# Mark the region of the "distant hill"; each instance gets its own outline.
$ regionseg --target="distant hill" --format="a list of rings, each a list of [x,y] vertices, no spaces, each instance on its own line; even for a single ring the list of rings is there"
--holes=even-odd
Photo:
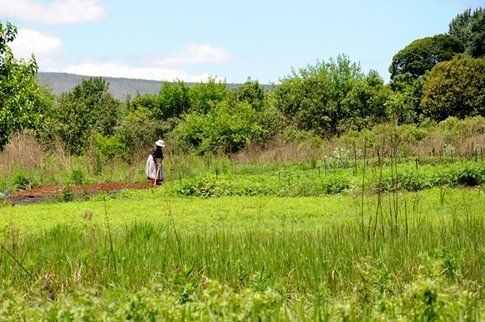
[[[162,81],[122,78],[104,77],[103,78],[110,83],[109,90],[113,96],[121,100],[125,99],[127,95],[135,96],[138,94],[154,94],[158,93],[162,85]],[[60,94],[70,91],[84,79],[89,78],[93,76],[86,76],[66,73],[46,72],[39,72],[38,77],[40,83],[49,87],[52,89],[54,94]],[[227,84],[228,88],[236,88],[242,85],[240,84]],[[186,83],[190,86],[194,85],[196,83]],[[263,85],[268,89],[271,85]]]

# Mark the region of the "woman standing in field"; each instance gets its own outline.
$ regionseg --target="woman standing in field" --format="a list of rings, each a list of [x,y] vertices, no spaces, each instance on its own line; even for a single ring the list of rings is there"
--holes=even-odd
[[[148,179],[153,182],[153,186],[160,185],[164,180],[164,174],[162,164],[163,156],[163,152],[162,148],[166,146],[163,140],[159,140],[155,143],[155,147],[152,151],[147,160],[146,167],[146,174]]]

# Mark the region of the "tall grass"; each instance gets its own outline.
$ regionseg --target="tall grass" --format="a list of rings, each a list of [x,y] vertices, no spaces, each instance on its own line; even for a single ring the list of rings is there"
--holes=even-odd
[[[410,215],[408,226],[396,225],[395,215],[400,220],[404,218],[406,204],[401,203],[397,214],[390,196],[390,205],[381,209],[386,220],[379,222],[383,230],[376,231],[374,222],[364,228],[372,230],[371,238],[362,234],[359,216],[343,222],[337,220],[321,226],[307,225],[297,225],[294,218],[286,217],[274,218],[263,226],[237,227],[232,223],[214,226],[210,220],[192,224],[190,229],[182,229],[169,208],[159,214],[167,219],[162,222],[146,222],[142,219],[123,228],[118,226],[114,229],[102,221],[92,222],[92,218],[87,215],[82,229],[62,224],[43,232],[19,237],[11,232],[12,227],[5,231],[3,239],[7,245],[13,245],[11,251],[35,277],[51,273],[67,286],[77,287],[80,281],[88,285],[118,283],[126,287],[139,287],[158,274],[169,274],[176,267],[188,266],[208,277],[217,279],[234,287],[248,286],[251,275],[259,273],[267,274],[269,283],[275,287],[283,286],[292,291],[311,292],[318,278],[319,283],[335,292],[344,291],[356,281],[352,268],[354,263],[367,256],[380,260],[392,271],[399,271],[404,281],[409,280],[418,264],[416,259],[419,253],[445,253],[453,259],[469,279],[482,282],[484,277],[481,267],[484,260],[482,247],[484,240],[483,233],[485,222],[481,209],[473,209],[465,204],[445,207],[442,219],[428,218],[424,209],[427,205],[421,205],[422,216],[415,213]],[[0,258],[0,278],[12,279],[16,285],[28,287],[29,283],[25,276],[25,271],[13,263],[10,257],[3,253]],[[373,218],[373,204],[365,204],[365,218]],[[328,281],[332,271],[339,271],[338,280]],[[83,266],[81,278],[72,279],[79,266]],[[117,269],[113,270],[109,260],[116,258]],[[108,216],[117,218],[116,212]]]
[[[395,227],[393,219],[383,224],[393,230],[393,235],[375,233],[370,240],[362,234],[359,221],[316,228],[293,229],[290,223],[268,230],[201,227],[195,230],[181,232],[168,221],[164,224],[145,223],[141,221],[116,232],[112,235],[107,227],[87,223],[82,230],[63,225],[18,241],[8,240],[18,245],[12,251],[35,277],[32,283],[23,269],[4,254],[0,255],[0,280],[7,280],[19,291],[25,292],[31,298],[42,296],[60,300],[67,295],[94,288],[102,297],[125,296],[154,283],[164,291],[175,295],[173,303],[212,301],[203,295],[213,285],[207,281],[218,281],[229,288],[220,294],[230,302],[229,289],[237,295],[249,288],[256,293],[248,296],[259,296],[257,292],[275,291],[282,299],[277,301],[277,307],[289,306],[300,301],[313,305],[302,310],[306,314],[336,301],[356,302],[356,312],[362,312],[381,297],[363,296],[364,288],[374,293],[375,285],[361,285],[364,274],[384,274],[364,278],[388,279],[388,292],[399,294],[415,281],[423,265],[421,253],[441,262],[442,270],[451,276],[450,283],[464,283],[476,302],[482,295],[484,255],[483,250],[485,219],[472,211],[459,214],[451,219],[431,220],[423,216],[414,216],[408,227],[409,239],[403,226]],[[365,273],[360,268],[368,262],[372,267],[372,271]],[[117,260],[117,269],[113,269],[111,259],[113,255]],[[298,313],[293,306],[289,312]],[[363,287],[362,291],[356,291],[356,287]],[[477,308],[474,303],[471,307],[476,312]],[[462,281],[451,282],[457,278]]]
[[[160,204],[160,191],[138,193],[143,199],[117,200],[71,204],[2,209],[2,218],[11,222],[3,232],[1,241],[7,251],[0,252],[0,282],[8,292],[0,293],[0,311],[7,317],[46,319],[50,316],[60,319],[81,315],[86,319],[100,319],[100,314],[106,317],[127,319],[137,316],[141,320],[153,318],[220,320],[251,318],[294,319],[387,319],[391,318],[418,319],[435,316],[444,319],[480,319],[483,292],[485,256],[483,252],[485,221],[480,192],[454,190],[447,194],[438,193],[409,194],[393,191],[388,194],[352,203],[353,196],[335,196],[328,200],[321,199],[273,198],[263,208],[259,199],[241,198],[166,200]],[[47,207],[59,213],[59,224],[48,218],[50,228],[33,230],[19,234],[21,221],[14,213],[30,210],[29,221],[41,222],[47,214],[34,214]],[[311,211],[300,206],[282,215],[277,211],[299,201],[315,203]],[[77,225],[69,212],[87,208]],[[376,200],[381,200],[379,221],[372,222]],[[325,208],[338,202],[340,207],[329,210]],[[287,204],[279,208],[273,203],[278,201]],[[394,193],[399,193],[400,202],[396,203]],[[248,207],[253,210],[251,216],[244,212]],[[185,218],[189,212],[194,212],[191,217]],[[408,215],[408,202],[412,205]],[[266,213],[276,207],[276,212]],[[33,307],[41,308],[34,313]]]
[[[359,168],[363,153],[363,141],[367,140],[369,160],[376,160],[378,150],[382,158],[391,158],[395,155],[401,163],[410,159],[418,163],[427,162],[429,157],[441,163],[450,163],[465,159],[483,163],[485,144],[485,122],[483,117],[476,117],[463,120],[452,118],[438,124],[406,125],[395,127],[385,124],[359,132],[349,132],[338,138],[324,139],[311,133],[290,136],[283,134],[262,145],[248,144],[245,150],[230,156],[197,155],[178,151],[177,146],[169,145],[166,151],[165,165],[169,179],[175,181],[205,173],[224,173],[225,169],[252,164],[263,164],[278,167],[296,163],[301,164],[313,164],[324,163],[325,167],[315,167],[319,171],[327,172],[327,164],[340,160],[340,166]],[[99,156],[94,147],[90,147],[83,156],[71,156],[63,149],[62,145],[55,142],[45,145],[37,143],[33,138],[22,133],[13,137],[10,143],[0,155],[0,190],[15,190],[15,176],[20,175],[28,179],[34,185],[72,183],[70,179],[74,172],[82,172],[85,182],[127,181],[145,181],[144,164],[151,147],[139,147],[134,155],[119,157]]]

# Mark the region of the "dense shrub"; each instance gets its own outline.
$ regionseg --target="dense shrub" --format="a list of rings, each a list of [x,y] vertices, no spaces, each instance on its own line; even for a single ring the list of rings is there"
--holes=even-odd
[[[96,154],[97,154],[103,158],[109,159],[114,158],[120,157],[126,155],[126,149],[124,144],[120,135],[104,136],[102,134],[96,133],[94,136],[94,142],[95,150]]]
[[[264,108],[265,98],[265,91],[264,86],[260,85],[258,81],[252,81],[248,80],[248,81],[234,91],[235,97],[237,101],[244,102],[248,102],[256,111],[260,111]]]
[[[16,175],[15,175],[13,179],[13,182],[16,188],[16,189],[21,190],[29,189],[30,188],[32,184],[30,179],[24,175],[20,173]]]
[[[485,167],[477,167],[469,165],[455,170],[451,170],[449,173],[449,179],[451,186],[456,184],[466,186],[474,186],[481,185],[485,183]]]
[[[264,131],[258,123],[257,114],[248,102],[242,102],[234,103],[225,101],[219,103],[205,114],[194,111],[185,115],[175,129],[173,134],[178,146],[195,147],[200,153],[207,152],[220,152],[233,153],[238,151],[244,147],[248,142],[260,140]]]
[[[119,137],[119,138],[127,152],[131,154],[137,149],[151,146],[156,139],[161,136],[164,131],[164,122],[158,121],[154,118],[153,113],[146,108],[142,107],[137,108],[137,109],[130,111],[124,116],[115,132]]]
[[[415,78],[409,73],[402,74],[395,77],[390,83],[390,87],[393,91],[389,95],[388,99],[386,103],[387,111],[391,120],[399,124],[412,123],[420,123],[422,116],[422,110],[420,105],[423,89],[428,73],[427,71],[426,73],[417,78]]]
[[[352,187],[350,181],[347,177],[329,176],[324,178],[308,177],[300,177],[295,173],[288,173],[278,178],[272,177],[262,178],[258,176],[225,176],[221,178],[209,176],[196,177],[185,181],[176,185],[175,192],[181,196],[193,196],[205,198],[228,196],[255,196],[270,195],[284,197],[299,197],[320,196],[330,194],[337,194]]]
[[[433,171],[407,168],[407,169],[399,170],[394,176],[389,173],[385,173],[381,181],[375,181],[375,188],[384,191],[402,190],[413,191],[417,191],[442,186],[454,187],[459,186],[469,186],[467,187],[482,185],[485,183],[485,166],[478,164],[456,164],[446,167],[442,167],[438,168]]]
[[[158,105],[154,112],[155,117],[160,120],[165,120],[169,118],[178,117],[184,113],[189,111],[191,107],[190,94],[190,90],[189,86],[182,81],[178,81],[176,82],[163,82],[162,87],[157,97],[157,101]]]
[[[190,88],[189,95],[190,98],[191,110],[202,114],[207,113],[220,102],[224,100],[228,93],[226,83],[218,81],[214,78],[210,78],[205,82],[198,83]]]
[[[58,102],[50,113],[50,123],[52,134],[63,142],[67,150],[74,154],[82,154],[90,141],[90,137],[96,132],[105,135],[112,135],[119,120],[121,104],[108,92],[108,84],[103,78],[90,78],[75,87],[70,93],[61,95]]]
[[[22,172],[15,174],[13,178],[13,183],[16,190],[26,190],[34,188],[38,186],[38,181],[31,175],[25,174],[27,173],[20,173]]]
[[[82,184],[86,182],[86,174],[81,168],[77,168],[72,170],[69,176],[69,182],[72,184],[78,185]]]
[[[127,100],[126,107],[127,110],[130,111],[141,109],[144,109],[151,112],[152,113],[156,113],[156,112],[159,108],[159,100],[157,95],[147,94],[143,95],[138,95],[134,98],[131,100]]]
[[[361,70],[359,65],[351,62],[347,56],[338,56],[336,60],[331,60],[327,63],[319,62],[315,65],[300,69],[282,79],[275,91],[275,104],[285,115],[301,129],[314,131],[330,136],[338,133],[343,124],[348,121],[349,113],[348,106],[343,104],[344,100],[356,85],[364,79],[364,75]]]
[[[390,93],[390,89],[384,85],[382,78],[375,71],[371,71],[367,77],[362,81],[356,84],[346,96],[342,103],[344,111],[348,111],[347,120],[339,126],[339,131],[342,132],[351,129],[356,129],[360,130],[386,120],[388,116],[388,112],[386,108]]]
[[[452,116],[461,118],[478,115],[485,116],[485,58],[476,59],[464,57],[460,57],[447,62],[443,62],[435,66],[431,71],[424,86],[421,107],[425,115],[433,119],[440,121]]]

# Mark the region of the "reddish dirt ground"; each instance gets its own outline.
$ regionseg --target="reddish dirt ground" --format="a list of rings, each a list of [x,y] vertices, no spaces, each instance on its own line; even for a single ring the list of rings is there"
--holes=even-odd
[[[51,185],[47,185],[35,189],[22,191],[14,193],[8,196],[8,201],[13,204],[25,204],[38,203],[50,198],[55,198],[63,193],[62,187]],[[98,183],[100,184],[78,185],[69,186],[74,195],[93,195],[102,192],[115,193],[125,189],[147,189],[153,186],[149,183]]]

